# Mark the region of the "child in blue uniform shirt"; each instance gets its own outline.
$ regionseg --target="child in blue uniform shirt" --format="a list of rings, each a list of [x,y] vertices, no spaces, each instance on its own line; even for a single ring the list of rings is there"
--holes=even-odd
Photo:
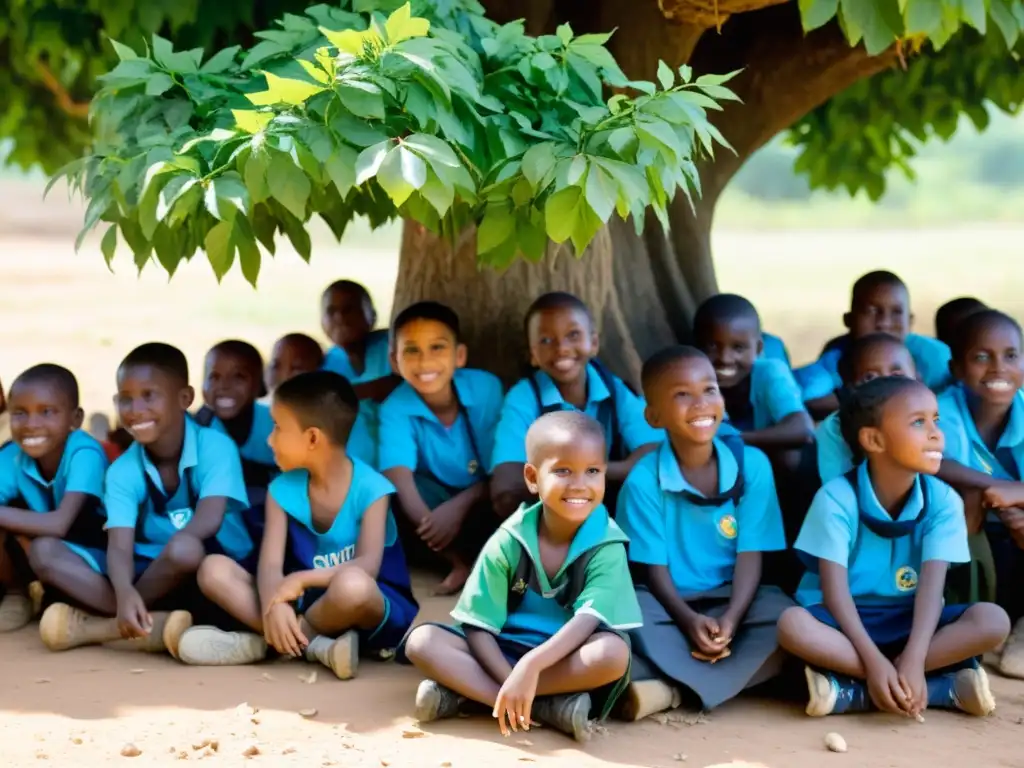
[[[272,392],[283,382],[301,373],[319,370],[324,365],[324,353],[319,343],[311,337],[301,333],[289,333],[278,339],[273,346],[265,375],[265,381],[267,392]]]
[[[404,381],[381,406],[380,470],[395,485],[400,506],[400,525],[407,553],[440,554],[451,570],[436,590],[438,594],[454,594],[461,589],[479,550],[498,524],[491,506],[486,464],[491,453],[503,396],[500,380],[488,372],[465,369],[467,349],[460,341],[458,316],[449,308],[435,302],[420,302],[401,311],[392,324],[394,366]]]
[[[1002,655],[1000,670],[1010,677],[1024,677],[1024,603],[1020,587],[1024,572],[1024,484],[1022,474],[1024,463],[1024,363],[1020,325],[1012,318],[996,310],[982,310],[964,319],[954,338],[952,369],[957,382],[938,398],[946,447],[939,476],[955,487],[964,499],[969,529],[974,533],[972,551],[987,595],[994,593],[995,601],[1007,611],[1016,628]]]
[[[624,535],[602,506],[607,458],[603,426],[575,410],[542,415],[529,428],[526,440],[525,482],[541,501],[510,516],[488,541],[453,612],[456,625],[427,624],[416,628],[404,643],[404,655],[428,678],[420,684],[416,698],[416,716],[421,723],[456,716],[468,699],[489,707],[503,734],[528,729],[534,719],[584,741],[595,694],[599,696],[598,714],[603,718],[611,710],[629,677],[630,649],[622,633],[639,625],[640,615],[629,574]]]
[[[13,442],[0,449],[0,534],[10,567],[3,573],[5,593],[0,608],[0,633],[24,627],[32,617],[32,603],[26,592],[28,573],[19,573],[27,555],[31,571],[44,584],[64,592],[84,572],[93,577],[92,568],[99,569],[106,543],[100,507],[107,461],[101,444],[81,429],[84,414],[79,406],[79,388],[73,373],[54,364],[41,364],[24,371],[12,384],[10,403]]]
[[[107,517],[106,579],[85,572],[64,590],[78,604],[85,606],[91,614],[60,602],[49,607],[40,621],[40,635],[51,650],[109,642],[122,638],[139,640],[135,647],[176,654],[181,633],[190,626],[195,574],[207,552],[222,552],[239,561],[251,555],[252,543],[241,514],[249,506],[237,448],[226,434],[200,426],[187,414],[195,395],[188,383],[188,366],[182,351],[163,343],[147,343],[129,353],[118,368],[116,401],[119,421],[134,438],[134,444],[110,466],[105,479],[104,507]]]
[[[359,652],[381,656],[392,654],[419,610],[411,591],[408,572],[389,505],[394,486],[366,464],[347,455],[344,447],[356,418],[358,401],[350,384],[340,375],[320,370],[299,375],[281,384],[274,393],[272,408],[275,427],[270,442],[283,473],[270,484],[266,510],[266,525],[256,577],[230,558],[210,555],[200,568],[199,583],[204,594],[247,628],[241,632],[226,632],[211,626],[193,627],[180,639],[180,660],[195,665],[247,664],[264,658],[268,644],[282,654],[324,664],[343,680],[356,675]]]
[[[268,406],[256,401],[266,394],[263,379],[263,363],[261,354],[249,343],[237,340],[227,340],[214,345],[206,355],[203,388],[204,405],[195,415],[195,420],[202,426],[207,426],[229,435],[238,448],[250,507],[245,516],[247,524],[257,546],[262,532],[263,506],[268,485],[278,471],[267,440],[272,430],[272,421]]]
[[[365,287],[354,281],[338,280],[325,289],[321,301],[321,323],[324,332],[334,345],[324,354],[323,369],[342,375],[352,384],[360,401],[360,418],[353,428],[349,443],[355,452],[350,452],[375,467],[379,425],[379,406],[401,381],[392,372],[389,351],[389,335],[387,329],[374,330],[377,320],[377,314],[371,298]]]
[[[794,604],[776,587],[761,587],[762,552],[785,550],[786,542],[771,467],[764,454],[733,436],[731,445],[715,436],[725,411],[712,363],[696,348],[679,346],[659,352],[645,363],[642,376],[649,421],[668,433],[668,440],[655,452],[641,459],[628,477],[620,495],[618,521],[630,539],[629,560],[636,565],[643,585],[637,590],[644,626],[633,633],[635,655],[652,667],[653,679],[642,681],[635,671],[623,714],[633,721],[680,703],[680,686],[693,693],[704,711],[712,709],[747,688],[773,677],[780,665],[775,626],[780,613]]]
[[[947,345],[936,339],[910,333],[914,318],[911,312],[908,288],[898,276],[888,271],[875,271],[864,275],[854,283],[851,294],[851,308],[842,319],[849,333],[829,341],[818,360],[810,366],[826,373],[831,377],[834,391],[843,385],[837,365],[844,348],[850,341],[872,333],[887,333],[904,342],[914,359],[919,379],[938,393],[951,382],[949,367],[950,351]],[[808,402],[808,408],[815,417],[821,419],[838,408],[838,401],[834,393]],[[802,376],[810,376],[810,372],[803,372]]]
[[[724,400],[729,423],[743,434],[744,442],[767,451],[776,451],[804,447],[813,439],[813,424],[803,405],[802,393],[787,365],[778,360],[761,356],[763,345],[759,316],[753,305],[743,297],[731,294],[718,294],[705,301],[698,309],[694,319],[694,338],[697,347],[711,359]]]
[[[943,435],[938,425],[938,405],[934,394],[921,383],[901,376],[871,380],[849,393],[840,413],[843,434],[860,463],[855,470],[826,484],[816,495],[796,544],[809,569],[796,595],[802,607],[789,609],[779,621],[779,644],[805,662],[809,696],[807,715],[819,716],[877,709],[916,718],[927,706],[960,710],[983,717],[996,706],[978,658],[999,645],[1010,631],[1006,613],[995,604],[943,605],[943,591],[948,565],[969,560],[967,534],[961,500],[949,486],[933,477],[942,461]]]
[[[913,379],[917,377],[913,359],[905,345],[894,337],[887,334],[876,333],[853,340],[845,349],[839,363],[839,369],[845,388],[849,390],[873,379],[891,376],[902,376]],[[832,412],[816,428],[816,442],[818,471],[822,484],[844,474],[854,467],[853,454],[842,435],[838,412]]]
[[[967,317],[979,311],[989,309],[986,305],[977,298],[964,296],[952,299],[939,307],[936,311],[934,322],[937,339],[952,349],[960,326]]]
[[[608,481],[610,498],[637,460],[664,440],[664,434],[648,426],[643,414],[644,402],[620,379],[607,370],[598,360],[598,336],[590,311],[580,299],[569,293],[553,292],[542,296],[532,303],[525,316],[525,327],[532,366],[537,370],[513,386],[506,395],[497,429],[491,465],[491,493],[495,511],[500,519],[506,519],[520,504],[532,500],[524,484],[525,436],[530,426],[540,415],[559,410],[578,410],[596,419],[604,428],[609,451]],[[614,515],[613,499],[609,498],[608,503]]]

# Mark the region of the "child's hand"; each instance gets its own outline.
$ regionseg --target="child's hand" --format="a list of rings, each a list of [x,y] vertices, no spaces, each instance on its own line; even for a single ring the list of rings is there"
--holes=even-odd
[[[983,502],[986,507],[998,509],[1004,509],[1024,506],[1024,484],[1004,481],[997,481],[983,492]]]
[[[904,654],[897,659],[895,667],[909,705],[908,713],[915,718],[927,707],[928,699],[927,685],[923,660],[911,658]]]
[[[539,675],[530,664],[520,661],[514,668],[498,692],[492,715],[497,718],[502,735],[508,737],[512,731],[529,730],[533,700],[536,695]]]
[[[724,649],[732,640],[735,634],[736,628],[736,622],[729,614],[725,614],[717,620],[718,626],[718,633],[715,640],[720,649]]]
[[[136,589],[132,588],[117,599],[117,620],[118,628],[122,638],[130,639],[147,637],[152,630],[153,622],[142,598]]]
[[[999,510],[998,515],[1014,541],[1018,547],[1024,547],[1024,511],[1018,507],[1013,507],[1005,509]]]
[[[689,623],[685,630],[691,641],[700,652],[710,656],[714,656],[721,652],[724,646],[718,639],[721,635],[720,623],[715,619],[698,613]]]
[[[305,586],[298,574],[291,574],[283,579],[278,588],[271,602],[271,608],[279,604],[284,603],[288,604],[299,600],[304,594],[305,590]]]
[[[280,603],[272,606],[267,612],[264,618],[264,633],[266,641],[276,650],[282,654],[297,658],[301,657],[309,641],[302,632],[294,609],[288,603]]]
[[[461,509],[449,501],[440,505],[424,518],[417,529],[417,533],[424,542],[435,552],[443,551],[449,547],[458,534],[465,516]]]
[[[899,715],[906,716],[910,714],[911,704],[901,682],[899,674],[893,664],[887,658],[881,660],[867,668],[867,681],[869,694],[872,701],[879,710]]]

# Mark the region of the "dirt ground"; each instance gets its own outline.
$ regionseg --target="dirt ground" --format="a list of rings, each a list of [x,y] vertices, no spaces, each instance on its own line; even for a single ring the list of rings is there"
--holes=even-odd
[[[580,750],[569,738],[542,728],[504,740],[491,718],[467,718],[418,727],[411,717],[413,696],[420,677],[410,668],[367,661],[354,681],[339,682],[326,669],[297,662],[276,662],[256,666],[210,669],[185,667],[167,657],[99,648],[52,654],[41,648],[34,626],[0,639],[0,741],[5,765],[14,768],[31,765],[80,766],[120,764],[177,765],[198,759],[211,766],[253,765],[362,768],[501,768],[564,765],[723,768],[817,768],[824,765],[872,768],[910,768],[944,764],[963,765],[969,755],[981,756],[984,768],[1024,765],[1019,746],[1024,732],[1024,683],[992,677],[999,707],[984,721],[945,712],[927,712],[924,725],[879,714],[818,720],[805,717],[801,705],[745,696],[707,715],[680,710],[635,724],[611,722]],[[425,597],[421,619],[443,620],[452,600]],[[839,732],[849,744],[848,754],[827,753],[822,741],[829,730]],[[419,595],[429,595],[429,582],[420,577],[416,584]],[[142,753],[133,758],[120,755],[128,744]],[[304,720],[299,711],[317,709],[313,718]]]

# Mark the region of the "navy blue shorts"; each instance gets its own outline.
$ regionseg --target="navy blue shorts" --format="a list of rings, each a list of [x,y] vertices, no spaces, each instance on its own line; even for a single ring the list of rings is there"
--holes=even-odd
[[[357,629],[360,641],[359,645],[361,654],[380,657],[394,654],[410,629],[420,608],[408,595],[388,584],[378,581],[377,585],[384,599],[385,607],[384,616],[378,626],[371,630]],[[313,589],[306,591],[296,607],[296,611],[300,613],[308,609],[325,594],[326,589]]]
[[[907,605],[881,606],[857,606],[858,614],[869,636],[882,653],[890,659],[894,658],[901,653],[911,633],[913,621],[913,601],[907,601]],[[944,606],[940,616],[937,629],[958,621],[970,606],[966,604]],[[824,624],[838,630],[838,624],[824,603],[807,607],[808,612],[815,618]]]

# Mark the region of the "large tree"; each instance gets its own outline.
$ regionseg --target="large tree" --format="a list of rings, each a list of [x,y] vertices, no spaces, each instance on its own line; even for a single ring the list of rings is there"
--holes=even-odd
[[[55,0],[28,0],[29,16],[0,25],[0,51],[9,58],[9,109],[0,130],[15,139],[15,161],[53,163],[92,139],[91,153],[68,171],[89,199],[86,227],[112,222],[102,241],[108,259],[119,237],[133,250],[139,269],[156,261],[172,273],[179,260],[203,248],[218,275],[237,262],[252,281],[278,230],[308,256],[307,219],[318,214],[339,234],[354,214],[379,223],[397,215],[406,218],[395,304],[430,296],[460,310],[477,362],[508,376],[520,367],[522,310],[540,290],[562,288],[581,294],[599,314],[608,362],[628,376],[649,351],[686,335],[694,304],[716,290],[709,238],[716,201],[749,155],[784,130],[803,149],[797,164],[815,185],[881,194],[888,167],[906,167],[920,141],[951,136],[962,113],[984,128],[987,104],[1015,112],[1024,100],[1021,60],[1024,0],[499,0],[414,0],[410,10],[391,0],[359,0],[309,8],[299,0],[269,0],[240,12],[212,0],[165,6],[157,0],[120,0],[101,11],[68,11]],[[89,132],[82,121],[95,77],[115,52],[121,62],[100,79]],[[284,10],[291,11],[265,32],[250,33]]]

